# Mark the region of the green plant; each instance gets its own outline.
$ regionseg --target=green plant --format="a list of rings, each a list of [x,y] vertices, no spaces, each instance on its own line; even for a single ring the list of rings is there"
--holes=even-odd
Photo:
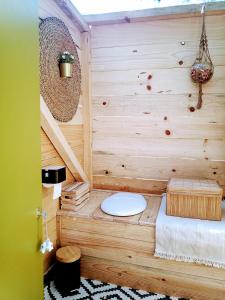
[[[70,53],[68,51],[64,51],[64,52],[60,54],[59,61],[59,63],[74,63],[74,56]]]

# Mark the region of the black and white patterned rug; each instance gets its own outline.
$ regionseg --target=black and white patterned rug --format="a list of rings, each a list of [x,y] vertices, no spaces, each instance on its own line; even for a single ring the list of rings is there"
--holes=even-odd
[[[74,290],[66,294],[60,294],[57,290],[55,286],[53,281],[47,281],[44,290],[44,299],[47,300],[61,300],[59,299],[74,300],[78,299],[81,300],[115,300],[137,300],[141,299],[148,300],[186,300],[188,299],[166,296],[161,294],[157,294],[140,290],[138,290],[126,287],[122,287],[117,285],[105,283],[99,281],[82,278],[81,283],[80,289]]]

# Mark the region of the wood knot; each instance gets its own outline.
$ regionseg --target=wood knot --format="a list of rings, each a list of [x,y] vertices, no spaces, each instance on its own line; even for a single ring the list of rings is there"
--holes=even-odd
[[[181,60],[177,63],[179,63],[179,65],[183,65],[183,61]]]
[[[171,134],[170,130],[165,130],[165,134],[167,135],[171,135]]]
[[[167,120],[167,116],[166,117],[165,115],[164,120]]]
[[[149,80],[153,79],[152,78],[152,75],[150,73],[147,78]]]
[[[190,112],[194,112],[195,110],[196,109],[192,106],[190,107],[189,108]]]
[[[149,85],[146,86],[147,90],[151,91],[149,90],[151,90],[151,86]]]
[[[172,172],[176,172],[176,169],[172,169]]]
[[[109,174],[109,171],[107,170],[106,169],[104,173],[107,175]]]
[[[102,105],[106,105],[107,103],[108,102],[104,101],[103,100]]]

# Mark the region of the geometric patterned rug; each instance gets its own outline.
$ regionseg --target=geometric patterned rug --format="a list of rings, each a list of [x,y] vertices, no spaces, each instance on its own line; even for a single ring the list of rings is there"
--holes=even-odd
[[[47,281],[44,290],[44,300],[58,300],[62,299],[71,300],[103,300],[164,300],[187,300],[187,299],[175,297],[165,296],[165,295],[148,292],[142,290],[138,290],[126,287],[122,287],[114,284],[110,284],[101,282],[100,281],[81,278],[81,285],[79,289],[75,290],[63,295],[58,292],[55,286],[53,281]]]

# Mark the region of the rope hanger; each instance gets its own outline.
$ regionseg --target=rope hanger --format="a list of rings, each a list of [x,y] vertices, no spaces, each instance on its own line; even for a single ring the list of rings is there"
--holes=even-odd
[[[211,59],[208,47],[208,42],[206,33],[205,16],[205,4],[206,6],[205,2],[202,6],[201,10],[201,14],[203,15],[202,27],[202,31],[200,40],[199,49],[198,55],[194,63],[191,68],[191,77],[193,81],[194,82],[199,84],[199,93],[198,98],[197,109],[200,109],[202,106],[202,85],[210,80],[212,76],[214,71],[214,67]]]

